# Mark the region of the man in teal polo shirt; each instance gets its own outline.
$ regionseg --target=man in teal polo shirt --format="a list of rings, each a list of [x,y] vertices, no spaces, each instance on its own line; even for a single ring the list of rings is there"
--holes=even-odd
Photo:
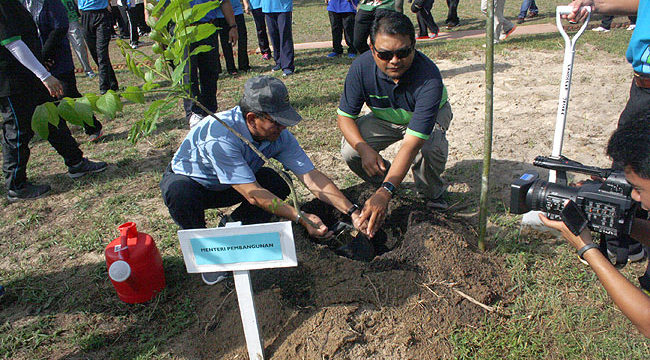
[[[373,234],[384,220],[388,203],[411,166],[417,191],[426,198],[428,207],[435,209],[446,209],[447,205],[442,196],[446,189],[440,175],[444,170],[448,153],[448,143],[445,135],[453,115],[447,99],[447,93],[437,66],[423,54],[415,50],[415,32],[412,22],[403,14],[388,10],[380,10],[370,32],[371,50],[359,56],[352,65],[347,75],[338,110],[337,123],[344,136],[341,152],[350,169],[363,179],[379,187],[375,194],[365,202],[361,219],[369,219],[368,231]],[[379,154],[381,150],[402,139],[404,140],[392,165]],[[371,109],[371,113],[358,117],[364,102]]]

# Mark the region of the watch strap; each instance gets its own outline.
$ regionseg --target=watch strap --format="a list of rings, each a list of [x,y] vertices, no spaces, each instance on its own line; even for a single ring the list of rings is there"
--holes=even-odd
[[[580,249],[578,251],[578,257],[579,255],[580,259],[585,260],[583,256],[585,252],[589,250],[594,248],[598,248],[598,245],[594,244],[595,243],[591,243],[584,246]]]

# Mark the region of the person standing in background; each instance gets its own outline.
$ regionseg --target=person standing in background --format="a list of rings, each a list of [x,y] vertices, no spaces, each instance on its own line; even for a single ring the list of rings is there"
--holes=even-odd
[[[250,70],[249,58],[247,51],[247,32],[242,5],[240,0],[231,0],[232,7],[238,35],[238,48],[237,52],[238,70],[235,66],[234,60],[233,47],[229,41],[229,26],[227,21],[224,17],[224,15],[220,8],[216,9],[216,26],[219,27],[219,37],[228,73],[232,75],[237,75],[239,71],[246,72]],[[221,65],[218,59],[218,73],[221,73]]]
[[[343,53],[343,49],[341,43],[343,33],[347,46],[348,44],[348,57],[352,58],[356,57],[357,53],[353,43],[354,37],[354,26],[356,11],[358,0],[325,0],[327,7],[331,27],[333,46],[333,52],[327,55],[328,58],[337,57]]]
[[[277,71],[282,70],[284,77],[292,75],[295,71],[294,56],[294,45],[292,31],[292,20],[293,0],[262,0],[262,10],[265,15],[265,20],[268,28],[268,32],[273,48],[273,57],[275,61],[275,65],[271,71]]]
[[[242,0],[242,3],[245,13],[252,15],[255,23],[259,49],[262,55],[262,60],[268,60],[272,59],[266,27],[265,16],[262,10],[262,0]]]
[[[384,9],[393,10],[395,6],[395,0],[359,0],[357,11],[355,18],[354,31],[354,46],[358,53],[358,54],[362,54],[370,49],[368,45],[368,35],[369,37],[371,27],[375,18],[376,11],[379,9]]]
[[[84,71],[88,77],[92,79],[96,76],[90,65],[88,55],[88,50],[83,35],[80,22],[79,24],[80,16],[77,4],[77,0],[61,0],[67,12],[69,25],[68,28],[67,37],[71,46],[75,53]]]

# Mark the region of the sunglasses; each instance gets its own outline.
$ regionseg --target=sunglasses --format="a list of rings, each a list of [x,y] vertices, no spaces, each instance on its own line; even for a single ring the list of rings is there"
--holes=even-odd
[[[404,48],[403,48],[393,51],[377,51],[377,50],[373,48],[373,49],[379,59],[386,61],[392,60],[395,55],[398,59],[403,59],[409,56],[414,49],[413,45],[408,47]]]

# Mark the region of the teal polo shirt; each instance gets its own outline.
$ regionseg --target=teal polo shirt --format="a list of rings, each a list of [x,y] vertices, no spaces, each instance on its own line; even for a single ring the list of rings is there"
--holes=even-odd
[[[447,92],[442,80],[439,69],[428,57],[416,50],[412,65],[404,74],[397,84],[377,67],[370,50],[359,56],[351,66],[346,77],[344,88],[337,113],[356,120],[364,103],[368,105],[374,116],[382,120],[401,125],[407,125],[406,133],[427,140],[434,128],[438,111],[447,101]]]
[[[219,191],[225,190],[235,184],[248,184],[256,181],[255,173],[264,165],[264,161],[246,144],[214,118],[206,117],[190,130],[172,159],[171,164],[174,173],[188,176],[210,190]],[[263,154],[268,158],[273,158],[279,161],[285,169],[293,172],[297,175],[301,175],[313,170],[314,166],[293,135],[285,128],[277,140],[257,142],[252,137],[238,106],[229,110],[221,112],[217,116],[247,139]]]

